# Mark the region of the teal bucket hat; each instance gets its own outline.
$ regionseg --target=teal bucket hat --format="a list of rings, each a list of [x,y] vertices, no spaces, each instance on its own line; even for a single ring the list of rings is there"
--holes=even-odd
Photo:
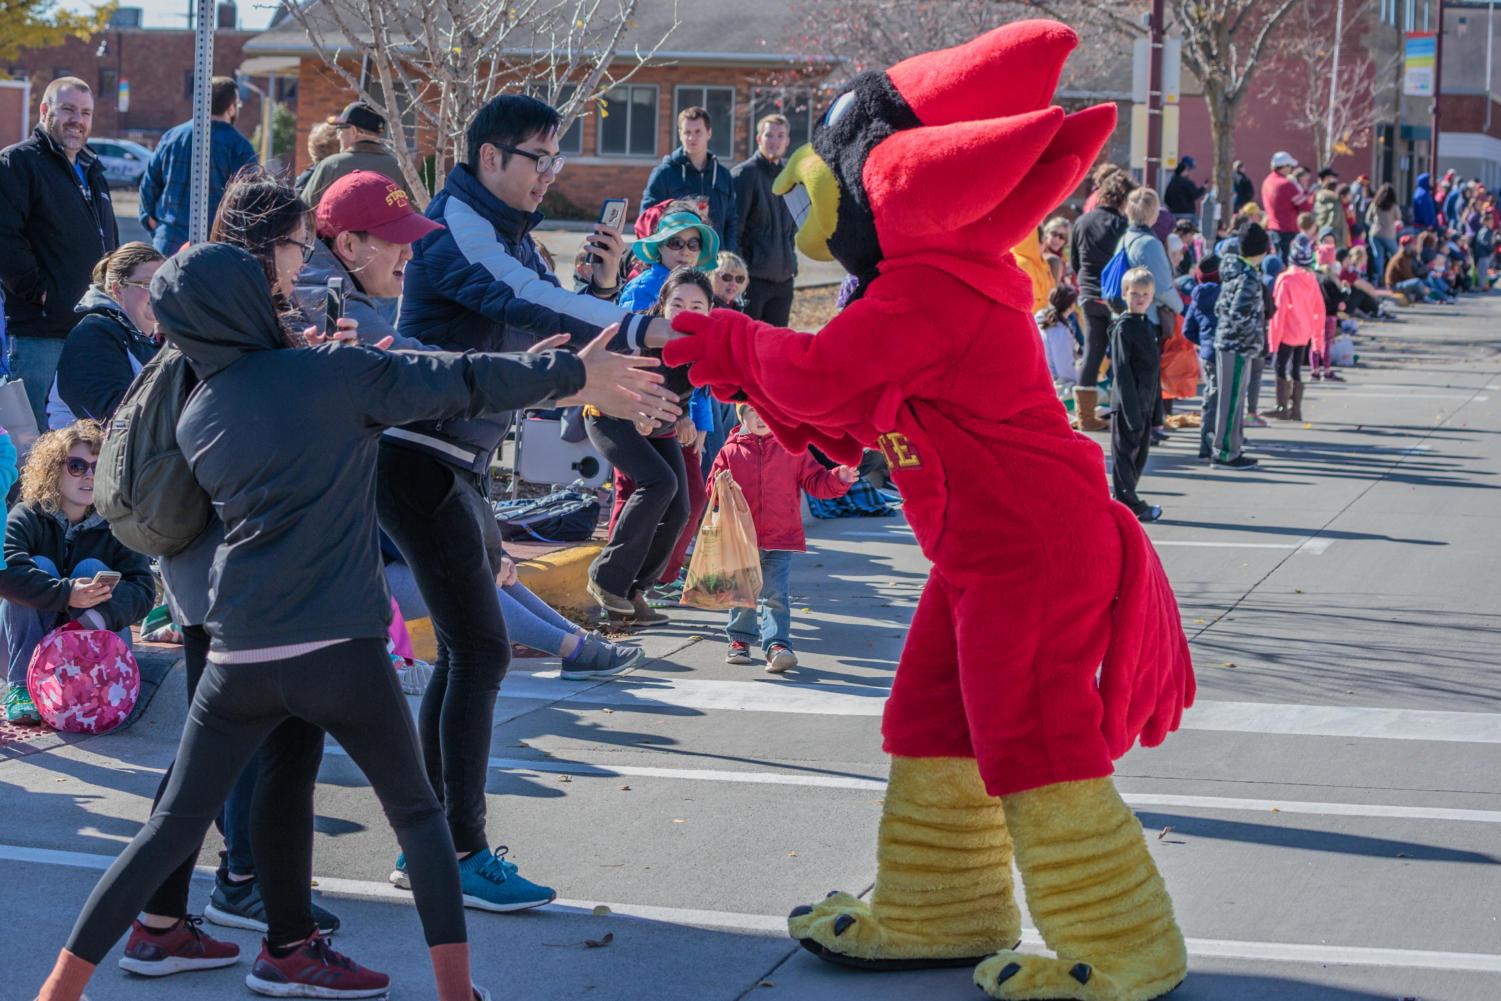
[[[719,238],[713,228],[692,212],[677,212],[663,217],[658,221],[657,229],[651,236],[637,240],[633,245],[633,251],[637,258],[654,263],[660,263],[658,245],[672,237],[690,230],[697,230],[700,238],[700,253],[696,265],[701,268],[713,265],[717,260],[719,252]]]

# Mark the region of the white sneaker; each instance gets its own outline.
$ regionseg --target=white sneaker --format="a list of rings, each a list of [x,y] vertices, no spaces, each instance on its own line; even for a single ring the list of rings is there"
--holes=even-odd
[[[769,673],[780,674],[799,665],[796,655],[787,645],[775,644],[767,652],[767,661],[765,670]]]

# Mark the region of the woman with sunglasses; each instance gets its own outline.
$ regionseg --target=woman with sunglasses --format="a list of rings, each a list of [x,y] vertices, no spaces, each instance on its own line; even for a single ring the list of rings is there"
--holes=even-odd
[[[92,282],[74,311],[84,314],[65,341],[47,402],[48,426],[53,429],[63,428],[82,418],[108,422],[137,373],[156,355],[159,346],[155,336],[156,323],[149,297],[149,282],[166,258],[148,243],[130,242],[109,253],[94,266]]]
[[[26,689],[26,672],[36,647],[47,633],[73,619],[90,628],[112,630],[130,644],[130,626],[151,611],[155,590],[148,559],[122,546],[93,507],[94,476],[103,435],[102,426],[92,421],[80,421],[37,438],[21,473],[21,502],[10,511],[6,524],[3,568],[0,572],[0,630],[5,642],[9,688],[6,704],[9,721],[37,725],[42,721]],[[93,582],[101,571],[121,574],[117,581]]]

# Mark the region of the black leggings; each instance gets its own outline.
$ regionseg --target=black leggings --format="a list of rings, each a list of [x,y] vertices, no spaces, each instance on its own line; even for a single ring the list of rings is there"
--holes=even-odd
[[[276,729],[245,770],[264,774],[256,784],[250,810],[249,844],[253,856],[266,862],[256,868],[268,914],[267,939],[276,946],[302,940],[311,935],[314,925],[311,909],[312,791],[302,780],[308,774],[316,775],[323,753],[323,731],[301,720],[289,719]],[[190,883],[201,846],[196,846],[184,861],[157,889],[142,910],[149,914],[179,918],[187,914]],[[203,626],[184,626],[184,662],[189,702],[194,698],[207,663],[210,639]],[[153,801],[153,811],[159,803],[174,771],[169,765]],[[214,820],[223,833],[222,813]],[[282,901],[295,902],[295,906],[282,906]]]
[[[1095,299],[1087,299],[1082,303],[1085,319],[1085,345],[1078,375],[1079,386],[1092,387],[1097,385],[1101,368],[1107,349],[1109,328],[1113,315],[1109,307],[1102,301]]]
[[[418,723],[427,778],[445,810],[454,847],[466,855],[487,849],[485,794],[496,697],[510,662],[511,648],[494,581],[501,568],[502,543],[495,517],[477,477],[429,456],[403,447],[382,445],[378,461],[377,504],[381,526],[399,549],[426,603],[438,645],[437,661],[420,706]]]
[[[676,542],[690,518],[686,470],[682,451],[674,437],[644,438],[629,421],[593,417],[586,419],[589,438],[602,455],[637,485],[619,514],[608,541],[590,569],[598,586],[611,594],[630,597],[655,583],[664,571]]]
[[[382,638],[346,641],[296,658],[259,664],[208,665],[188,714],[172,777],[159,806],[94,888],[75,926],[66,949],[96,966],[128,928],[144,900],[201,840],[240,772],[270,735],[288,720],[301,720],[332,735],[366,774],[406,856],[417,908],[429,946],[466,941],[457,863],[447,824],[422,768],[414,728]],[[307,792],[280,821],[311,842],[311,792],[317,772],[300,777]],[[273,883],[263,885],[268,910],[278,903],[272,900]]]
[[[1290,380],[1296,382],[1302,382],[1302,366],[1308,362],[1311,346],[1307,344],[1295,346],[1283,343],[1278,346],[1275,356],[1275,370],[1277,378]]]

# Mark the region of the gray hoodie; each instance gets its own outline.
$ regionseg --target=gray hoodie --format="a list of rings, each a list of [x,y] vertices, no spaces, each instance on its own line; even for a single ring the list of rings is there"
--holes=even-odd
[[[379,435],[386,426],[526,407],[582,389],[585,376],[581,361],[565,352],[525,355],[383,352],[361,347],[286,348],[261,266],[240,248],[213,243],[197,245],[167,261],[152,283],[152,296],[162,331],[186,356],[201,381],[185,407],[176,432],[183,453],[226,531],[210,569],[210,608],[205,622],[215,651],[246,650],[307,642],[384,636],[391,611],[378,544],[374,484]]]

